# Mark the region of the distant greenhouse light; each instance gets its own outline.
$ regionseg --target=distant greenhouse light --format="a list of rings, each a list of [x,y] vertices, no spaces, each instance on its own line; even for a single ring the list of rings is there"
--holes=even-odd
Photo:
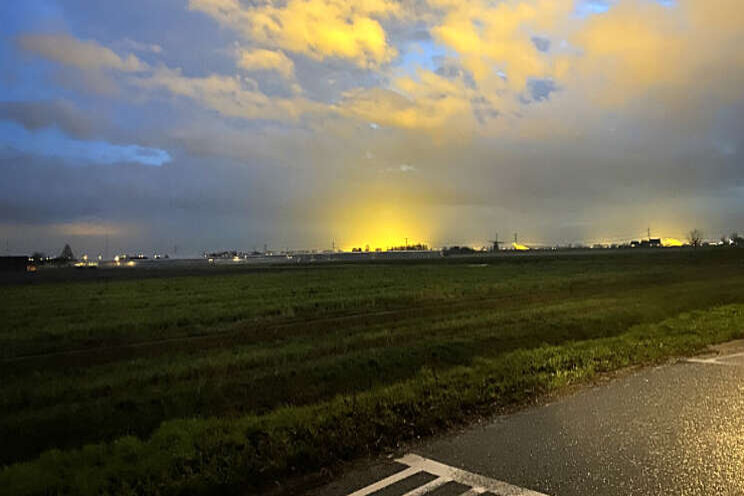
[[[685,246],[683,242],[675,238],[663,238],[662,241],[662,245],[665,247],[678,247]]]

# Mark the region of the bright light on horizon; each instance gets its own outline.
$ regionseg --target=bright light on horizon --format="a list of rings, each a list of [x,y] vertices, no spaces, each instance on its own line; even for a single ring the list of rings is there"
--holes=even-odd
[[[685,243],[675,238],[662,238],[662,245],[665,247],[680,247],[685,245]]]

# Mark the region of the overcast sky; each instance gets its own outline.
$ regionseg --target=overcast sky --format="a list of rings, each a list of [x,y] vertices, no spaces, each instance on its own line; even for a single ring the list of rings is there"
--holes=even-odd
[[[643,236],[649,226],[653,236],[682,238],[696,226],[710,239],[744,228],[744,12],[740,0],[502,0],[8,0],[0,3],[0,232],[3,252],[24,253],[39,249],[55,255],[66,241],[78,252],[118,251],[158,251],[185,255],[220,249],[286,248],[375,247],[414,242],[483,245],[496,234],[529,243],[614,242]]]

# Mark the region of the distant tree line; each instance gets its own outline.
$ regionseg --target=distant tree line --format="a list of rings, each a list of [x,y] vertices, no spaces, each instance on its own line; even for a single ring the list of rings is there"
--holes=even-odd
[[[465,246],[453,246],[451,247],[445,247],[442,251],[444,255],[465,255],[478,253],[479,251],[471,247]]]
[[[428,251],[429,249],[428,245],[420,243],[417,244],[392,247],[388,250],[392,251]]]
[[[744,237],[735,231],[728,236],[725,235],[720,237],[720,245],[727,246],[738,248],[744,248]],[[703,237],[703,233],[698,229],[694,229],[688,233],[688,242],[691,247],[699,247],[706,244]]]
[[[39,265],[48,263],[51,264],[64,264],[76,261],[74,254],[69,244],[65,244],[59,256],[55,257],[48,257],[45,253],[38,251],[33,252],[30,258],[35,265]]]
[[[744,236],[739,235],[737,232],[733,232],[729,237],[723,236],[721,238],[721,242],[725,245],[727,244],[734,247],[740,248],[744,247]]]

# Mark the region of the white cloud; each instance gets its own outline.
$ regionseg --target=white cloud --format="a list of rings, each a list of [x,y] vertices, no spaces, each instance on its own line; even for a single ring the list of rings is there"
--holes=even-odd
[[[128,38],[125,38],[120,44],[125,48],[132,51],[136,51],[148,53],[159,54],[163,54],[163,48],[158,44],[151,44],[139,42]]]

